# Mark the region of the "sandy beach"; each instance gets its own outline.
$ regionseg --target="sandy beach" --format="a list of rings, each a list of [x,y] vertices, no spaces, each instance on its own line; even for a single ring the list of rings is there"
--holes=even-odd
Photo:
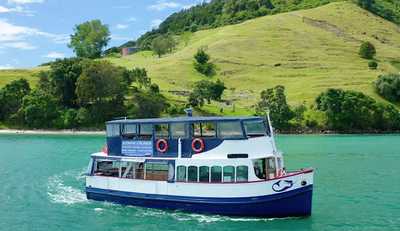
[[[27,130],[7,129],[0,129],[0,134],[39,134],[47,135],[45,134],[52,135],[105,135],[105,131],[90,131],[70,130]]]

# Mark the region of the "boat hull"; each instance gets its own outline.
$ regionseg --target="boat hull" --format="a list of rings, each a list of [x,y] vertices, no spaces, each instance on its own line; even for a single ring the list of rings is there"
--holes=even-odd
[[[228,198],[196,197],[174,196],[169,195],[149,194],[128,192],[112,190],[108,190],[90,187],[86,187],[86,194],[88,199],[100,201],[106,201],[125,205],[129,205],[160,209],[179,210],[189,212],[207,214],[214,214],[232,216],[261,217],[271,218],[272,217],[289,217],[310,216],[312,208],[312,198],[313,186],[309,185],[304,187],[276,194],[270,195],[250,197]]]

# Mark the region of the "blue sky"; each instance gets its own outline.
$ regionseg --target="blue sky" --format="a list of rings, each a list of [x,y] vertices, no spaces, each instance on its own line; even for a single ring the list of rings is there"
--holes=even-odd
[[[74,26],[87,20],[98,19],[109,26],[112,38],[109,46],[119,45],[129,40],[136,38],[153,27],[157,27],[160,22],[172,13],[202,2],[202,0],[0,0],[0,69],[19,68],[33,67],[39,64],[53,60],[57,58],[69,57],[73,56],[72,50],[66,46],[69,41],[69,35],[73,33]]]

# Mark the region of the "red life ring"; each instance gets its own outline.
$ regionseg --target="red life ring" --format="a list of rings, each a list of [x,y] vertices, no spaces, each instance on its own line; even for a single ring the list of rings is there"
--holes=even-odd
[[[196,139],[193,139],[191,146],[192,144],[192,150],[197,153],[199,153],[203,151],[205,147],[203,139],[199,138],[194,138]],[[198,143],[199,147],[197,148],[196,146]]]
[[[167,140],[163,139],[158,139],[156,143],[156,148],[158,152],[165,153],[168,149],[168,144]]]

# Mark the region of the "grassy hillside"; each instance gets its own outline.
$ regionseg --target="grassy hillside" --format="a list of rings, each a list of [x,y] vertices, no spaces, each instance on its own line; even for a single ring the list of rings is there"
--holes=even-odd
[[[400,28],[396,25],[370,13],[349,2],[336,2],[314,9],[298,11],[271,16],[267,16],[245,22],[241,24],[197,32],[193,34],[187,47],[181,44],[175,53],[158,58],[150,52],[142,52],[126,57],[108,59],[113,63],[127,67],[145,67],[154,81],[159,84],[169,97],[183,100],[182,92],[172,93],[167,91],[185,91],[190,90],[194,82],[206,78],[195,72],[192,65],[193,55],[199,47],[206,46],[214,62],[218,67],[218,75],[212,78],[219,78],[225,81],[228,89],[223,99],[234,102],[236,113],[246,112],[251,114],[251,107],[257,100],[261,90],[280,84],[286,86],[289,103],[298,104],[304,101],[310,105],[318,94],[328,88],[333,87],[361,91],[375,98],[380,99],[375,93],[371,84],[379,74],[387,72],[398,72],[400,56]],[[371,41],[377,49],[378,70],[368,70],[367,61],[358,57],[358,50],[362,40]],[[225,112],[232,111],[232,106],[219,103],[207,110],[219,111],[222,106]]]
[[[228,88],[223,97],[224,102],[205,106],[204,111],[218,113],[223,109],[224,114],[253,114],[252,106],[258,100],[260,91],[280,84],[286,87],[289,103],[295,105],[304,102],[311,104],[319,93],[331,87],[361,91],[379,100],[384,100],[374,93],[372,83],[380,73],[400,72],[400,27],[368,12],[349,2],[336,2],[313,9],[297,11],[258,18],[239,24],[201,31],[192,34],[187,45],[181,42],[174,53],[158,58],[149,51],[141,52],[122,58],[108,58],[112,63],[130,68],[137,67],[145,67],[153,81],[160,85],[163,92],[170,100],[186,102],[186,96],[192,88],[194,82],[207,78],[197,73],[193,67],[193,56],[199,47],[206,47],[218,69],[217,74],[213,79],[222,79]],[[370,70],[367,66],[368,61],[358,57],[359,44],[365,40],[370,41],[377,47],[378,70]],[[14,79],[25,77],[34,84],[38,80],[35,76],[40,69],[30,70],[10,70],[0,71],[0,86]]]
[[[47,69],[44,67],[37,67],[39,68],[27,69],[22,69],[4,70],[0,70],[0,87],[2,87],[6,84],[14,80],[19,80],[17,79],[23,78],[27,79],[31,85],[31,86],[35,86],[38,81],[38,73],[42,70]]]

